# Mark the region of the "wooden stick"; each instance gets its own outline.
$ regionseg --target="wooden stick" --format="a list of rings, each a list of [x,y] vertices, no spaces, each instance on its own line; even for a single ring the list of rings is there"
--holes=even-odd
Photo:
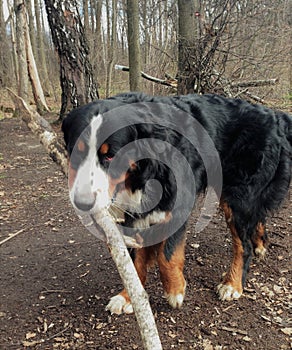
[[[129,254],[124,239],[107,210],[104,210],[91,217],[103,230],[107,240],[107,244],[111,255],[116,265],[125,287],[128,292],[140,329],[143,345],[146,350],[162,350],[162,346],[159,337],[154,318],[148,299],[147,293],[145,292]],[[59,149],[60,146],[57,140],[57,137],[47,121],[36,112],[29,108],[25,101],[10,90],[8,90],[13,98],[14,102],[22,112],[23,119],[34,134],[38,136],[41,142],[54,161],[60,166],[63,172],[67,175],[67,161],[63,152],[63,148]],[[126,242],[140,248],[139,242],[130,238]],[[19,234],[23,229],[1,242],[1,244]]]
[[[139,326],[143,344],[145,349],[150,350],[162,350],[162,346],[160,341],[153,314],[149,303],[148,296],[143,287],[137,274],[137,272],[130,257],[123,238],[120,233],[117,227],[111,218],[107,210],[103,210],[93,216],[93,217],[96,222],[103,230],[107,239],[107,244],[111,255],[115,263],[124,285],[130,298]]]
[[[58,142],[58,138],[56,134],[51,127],[47,120],[41,117],[39,113],[31,109],[25,101],[11,90],[8,87],[7,90],[12,98],[16,106],[21,112],[22,118],[23,120],[34,134],[36,134],[50,156],[61,168],[64,174],[67,175],[67,159],[65,155],[65,151],[63,146]]]
[[[0,246],[6,242],[10,240],[18,235],[24,231],[26,229],[20,229],[20,230],[13,234],[12,234],[8,237],[1,241],[0,242]]]

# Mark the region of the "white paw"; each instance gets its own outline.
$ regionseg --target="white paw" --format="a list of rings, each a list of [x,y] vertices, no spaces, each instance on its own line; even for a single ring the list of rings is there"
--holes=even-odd
[[[172,295],[174,294],[167,294],[165,295],[168,301],[168,302],[172,308],[180,308],[182,306],[184,298],[184,294],[180,293],[181,294]]]
[[[233,286],[220,283],[217,287],[217,291],[219,295],[219,299],[223,301],[226,300],[228,300],[239,299],[242,294],[242,292],[236,290]]]
[[[265,247],[261,246],[262,247],[257,247],[255,250],[255,254],[258,258],[262,260],[263,258],[264,260],[267,250]]]
[[[126,300],[122,295],[118,294],[110,299],[110,301],[106,307],[106,311],[110,311],[111,314],[115,314],[119,315],[123,313],[129,314],[133,313],[133,308],[131,303],[126,301]]]

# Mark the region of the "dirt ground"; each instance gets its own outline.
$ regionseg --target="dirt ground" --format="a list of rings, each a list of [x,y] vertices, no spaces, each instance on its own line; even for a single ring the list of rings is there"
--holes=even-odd
[[[108,299],[122,288],[120,279],[104,244],[88,232],[79,221],[69,202],[66,179],[47,155],[38,141],[19,118],[7,118],[0,121],[0,241],[14,234],[13,238],[0,245],[0,349],[112,349],[117,350],[142,349],[138,327],[134,315],[111,316],[105,309]],[[253,261],[244,294],[239,301],[219,302],[215,290],[223,272],[227,269],[231,255],[231,239],[220,211],[213,219],[209,226],[199,234],[195,234],[196,212],[191,218],[188,233],[185,273],[188,285],[184,306],[179,310],[172,310],[162,296],[162,289],[157,270],[150,271],[147,289],[164,350],[177,349],[233,350],[238,349],[259,349],[266,350],[291,348],[291,249],[292,217],[292,190],[279,213],[267,222],[270,239],[270,245],[267,257],[264,261]]]

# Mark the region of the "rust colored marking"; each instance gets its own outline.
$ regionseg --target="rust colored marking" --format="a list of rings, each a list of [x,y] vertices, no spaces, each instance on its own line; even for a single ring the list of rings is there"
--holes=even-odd
[[[80,152],[84,152],[85,150],[85,143],[81,140],[79,140],[77,144],[77,148]]]
[[[221,202],[220,205],[221,209],[222,208],[225,215],[225,217],[228,227],[230,222],[231,223],[233,220],[233,216],[231,208],[230,208],[226,202]]]
[[[76,176],[77,172],[76,170],[72,168],[70,160],[69,159],[69,163],[68,166],[69,164],[68,175],[68,180],[69,188],[70,190],[73,186]]]
[[[155,264],[156,254],[156,246],[152,247],[144,247],[140,249],[136,249],[135,252],[135,257],[134,264],[135,268],[143,286],[145,285],[147,277],[147,273],[148,267],[150,267]],[[130,299],[126,290],[124,288],[119,294],[125,298],[127,302],[130,302]]]
[[[171,211],[167,211],[165,217],[164,223],[168,223],[172,218],[172,212]]]
[[[252,241],[255,247],[261,250],[264,249],[264,242],[263,238],[265,233],[265,228],[264,224],[260,223],[259,222],[256,228],[256,232],[253,238],[252,237]]]
[[[129,166],[131,170],[135,170],[137,167],[137,165],[135,161],[131,160],[129,160]]]
[[[131,301],[127,292],[126,289],[124,289],[118,294],[124,297],[127,303],[130,303]]]
[[[242,284],[242,278],[244,262],[243,258],[244,250],[241,240],[239,237],[235,227],[233,218],[233,214],[231,209],[226,202],[220,204],[224,212],[227,224],[231,232],[232,237],[233,249],[233,257],[230,268],[226,275],[224,277],[223,283],[231,285],[235,290],[241,293],[243,289]]]
[[[109,149],[109,145],[106,143],[105,143],[101,145],[100,149],[100,153],[104,155],[108,153]]]
[[[140,249],[136,249],[135,251],[135,255],[134,264],[142,284],[144,286],[146,282],[148,266],[149,268],[155,264],[156,257],[155,250],[156,252],[155,246],[153,247],[144,247]]]
[[[116,179],[114,178],[109,177],[109,195],[111,199],[113,195],[116,187],[119,184],[125,182],[127,177],[127,173],[122,173],[120,177]]]
[[[165,242],[162,243],[159,248],[158,253],[157,259],[159,267],[161,278],[165,292],[169,295],[175,295],[182,294],[184,295],[186,283],[183,275],[183,271],[185,258],[185,239],[179,244],[178,244],[170,260],[168,261],[165,256],[164,252]]]

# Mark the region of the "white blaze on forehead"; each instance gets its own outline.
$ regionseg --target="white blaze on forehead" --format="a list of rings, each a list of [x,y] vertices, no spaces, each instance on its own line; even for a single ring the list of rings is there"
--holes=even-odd
[[[109,183],[107,175],[100,165],[98,159],[97,151],[99,147],[97,137],[97,132],[102,123],[102,116],[98,115],[92,119],[90,126],[89,125],[90,130],[88,142],[88,152],[78,168],[75,180],[72,188],[70,192],[70,197],[74,206],[76,202],[87,204],[94,203],[93,208],[89,211],[93,212],[108,206],[110,202],[108,191],[109,189]]]

